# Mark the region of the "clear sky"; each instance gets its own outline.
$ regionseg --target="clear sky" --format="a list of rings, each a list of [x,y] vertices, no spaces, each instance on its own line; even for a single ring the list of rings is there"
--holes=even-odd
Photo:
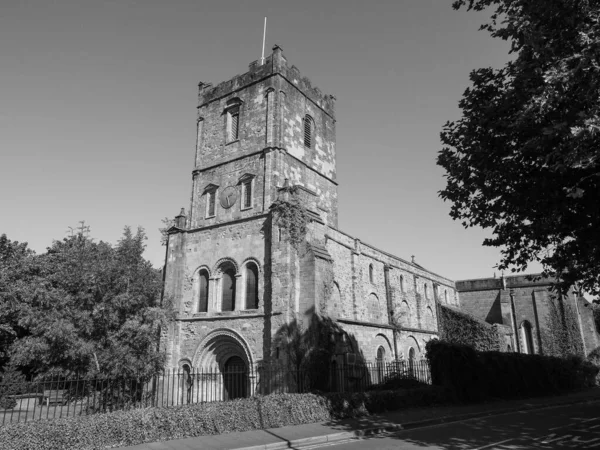
[[[451,0],[245,0],[0,0],[0,191],[2,195],[0,231],[13,240],[27,241],[37,253],[66,236],[68,228],[85,219],[95,239],[116,243],[125,225],[144,227],[149,236],[146,256],[159,268],[165,259],[158,229],[164,216],[173,216],[189,204],[194,153],[197,88],[198,81],[218,83],[246,71],[249,63],[260,58],[264,15],[268,17],[266,54],[275,43],[281,46],[287,59],[325,93],[336,97],[340,229],[368,243],[409,260],[412,254],[421,265],[452,280],[492,276],[500,251],[480,246],[486,233],[477,229],[466,230],[448,216],[449,208],[437,195],[444,186],[443,170],[434,163],[441,146],[439,136],[444,121],[459,118],[458,101],[469,84],[469,70],[482,66],[501,66],[509,57],[507,44],[477,30],[488,14],[451,10]]]

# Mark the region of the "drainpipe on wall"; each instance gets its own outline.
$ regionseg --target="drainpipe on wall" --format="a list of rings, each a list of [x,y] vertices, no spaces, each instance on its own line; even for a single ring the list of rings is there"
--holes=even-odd
[[[533,291],[532,294],[532,303],[534,315],[538,345],[538,352],[539,354],[543,354],[542,342],[541,333],[541,329],[539,321],[537,306],[535,291]]]
[[[583,324],[580,312],[578,298],[579,300],[579,292],[575,289],[573,292],[575,306],[576,312],[578,319],[578,323],[580,331],[582,342],[582,343],[584,354],[583,356],[586,357],[588,353],[587,350],[585,338],[583,328]]]
[[[397,360],[398,359],[398,355],[396,338],[397,332],[396,327],[393,319],[394,315],[393,302],[390,285],[389,276],[389,265],[385,264],[384,267],[384,277],[385,283],[386,295],[388,314],[388,324],[392,326],[393,338],[393,343],[394,359]]]
[[[514,291],[511,289],[509,293],[510,297],[510,304],[511,310],[512,322],[514,341],[515,347],[518,353],[521,353],[520,345],[517,326],[516,316],[514,302]]]

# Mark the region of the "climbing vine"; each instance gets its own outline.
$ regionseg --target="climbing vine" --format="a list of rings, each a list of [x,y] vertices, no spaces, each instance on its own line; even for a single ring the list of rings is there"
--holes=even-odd
[[[305,239],[307,231],[307,227],[309,220],[305,209],[301,203],[299,198],[297,186],[283,187],[282,190],[286,195],[274,202],[270,209],[274,212],[275,222],[285,233],[285,239],[298,251],[300,245]]]
[[[547,327],[542,329],[543,341],[543,354],[561,357],[569,355],[577,355],[583,353],[583,347],[576,313],[571,304],[564,300],[558,299],[553,295],[548,303]]]
[[[327,306],[333,301],[332,296],[334,288],[334,277],[333,264],[329,262],[321,271],[322,281],[321,292],[320,299],[321,297],[320,313],[328,313]]]

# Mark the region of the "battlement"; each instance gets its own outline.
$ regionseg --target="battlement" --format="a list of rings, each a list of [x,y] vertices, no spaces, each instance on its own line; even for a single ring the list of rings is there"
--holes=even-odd
[[[215,86],[210,83],[200,82],[198,94],[198,105],[201,106],[228,95],[253,83],[264,78],[279,74],[327,113],[333,117],[335,114],[335,96],[323,94],[321,90],[317,87],[313,87],[311,81],[306,77],[301,75],[297,67],[293,65],[289,66],[287,60],[283,54],[281,47],[276,44],[273,48],[273,53],[265,58],[264,65],[258,61],[254,61],[249,64],[249,70],[242,74],[238,75],[227,81],[222,82]]]

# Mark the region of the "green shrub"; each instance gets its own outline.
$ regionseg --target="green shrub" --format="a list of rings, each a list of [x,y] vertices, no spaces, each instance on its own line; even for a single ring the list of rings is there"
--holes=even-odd
[[[439,341],[431,341],[426,345],[427,357],[430,361],[432,381],[434,385],[443,386],[451,392],[457,401],[472,401],[487,398],[509,398],[544,395],[592,386],[599,369],[578,357],[558,358],[549,356],[494,352],[478,352],[468,346]]]
[[[441,388],[429,386],[412,390],[380,391],[363,393],[309,394],[282,394],[220,402],[161,408],[147,408],[50,420],[41,420],[24,423],[12,423],[0,428],[0,448],[14,450],[48,450],[63,449],[94,450],[191,437],[326,421],[336,418],[354,417],[412,406],[425,406],[445,402],[447,393]]]
[[[600,347],[596,348],[590,352],[586,359],[590,364],[592,364],[597,367],[600,368]],[[598,373],[598,374],[595,378],[595,383],[596,385],[600,385],[600,373]]]
[[[472,347],[465,345],[460,345],[437,340],[427,342],[426,349],[430,365],[432,384],[446,388],[451,394],[455,401],[478,401],[483,399],[484,386],[485,380],[481,375],[485,372],[477,353]]]
[[[7,366],[4,371],[0,373],[0,409],[8,409],[16,407],[16,401],[13,396],[21,393],[25,388],[25,378],[22,373],[11,366]]]

